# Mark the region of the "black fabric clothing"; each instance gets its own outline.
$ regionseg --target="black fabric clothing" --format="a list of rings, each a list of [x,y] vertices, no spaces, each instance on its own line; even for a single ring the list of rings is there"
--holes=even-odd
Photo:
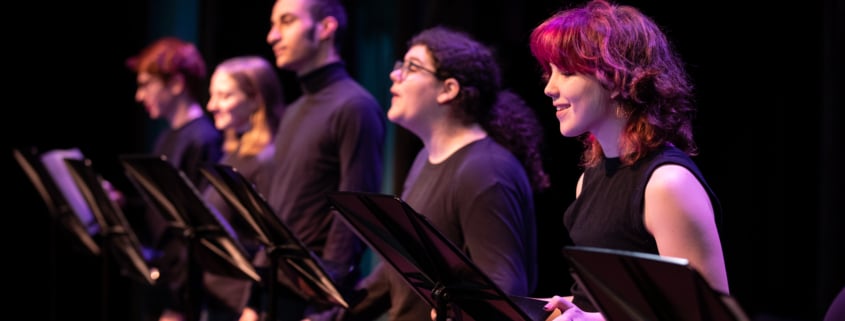
[[[214,126],[212,120],[204,116],[190,121],[179,128],[167,128],[162,131],[157,138],[152,153],[156,155],[165,155],[170,163],[180,170],[201,190],[206,186],[200,172],[200,168],[207,163],[219,161],[223,155],[222,148],[222,135]]]
[[[437,229],[460,249],[498,286],[506,293],[512,295],[529,296],[535,288],[537,280],[537,255],[536,222],[532,190],[527,174],[518,160],[508,151],[489,137],[464,146],[440,164],[433,164],[428,161],[428,154],[424,148],[417,156],[409,172],[402,197],[415,210],[428,218]],[[371,320],[389,308],[388,317],[390,321],[430,320],[431,307],[421,298],[393,268],[383,262],[361,283],[366,297],[347,313],[346,320]]]
[[[655,169],[664,164],[676,164],[684,167],[692,172],[708,193],[718,223],[721,216],[721,208],[718,199],[705,180],[699,169],[690,157],[675,147],[668,146],[652,153],[630,166],[621,166],[618,158],[607,158],[599,165],[585,170],[580,194],[567,209],[564,215],[564,224],[568,231],[574,245],[659,254],[656,242],[645,226],[643,209],[646,185]],[[596,312],[597,310],[576,283],[572,286],[573,303],[585,311]]]
[[[311,250],[322,260],[337,284],[352,287],[358,276],[358,268],[365,246],[349,227],[332,212],[326,194],[335,191],[379,192],[381,187],[386,124],[381,107],[371,94],[349,76],[342,61],[319,68],[300,78],[303,94],[288,106],[275,139],[276,153],[272,172],[272,181],[267,199],[282,222]],[[266,264],[266,255],[262,252],[259,256]]]
[[[162,155],[175,167],[184,173],[199,190],[204,189],[205,184],[199,169],[207,163],[215,163],[219,161],[222,155],[222,135],[214,126],[210,118],[206,117],[199,117],[178,128],[167,128],[160,133],[155,143],[152,154],[157,156]],[[168,222],[162,214],[150,208],[146,212],[147,227],[152,236],[152,245],[158,253],[156,257],[152,259],[151,264],[160,270],[161,276],[155,287],[155,296],[162,309],[168,309],[185,313],[185,309],[188,278],[188,260],[185,248],[186,244],[181,236],[181,232],[168,228]]]
[[[210,320],[221,321],[234,321],[238,320],[249,298],[253,281],[205,272],[203,276],[204,294],[204,308]],[[213,186],[207,186],[203,194],[207,202],[220,213],[221,217],[225,218],[235,232],[237,240],[244,248],[250,258],[254,258],[256,253],[261,249],[261,245],[252,229],[242,215],[236,212]],[[269,186],[269,178],[268,171],[271,164],[274,147],[270,145],[259,154],[254,156],[240,156],[235,153],[227,153],[219,163],[233,167],[249,181],[253,183],[257,191],[263,195],[267,193]]]

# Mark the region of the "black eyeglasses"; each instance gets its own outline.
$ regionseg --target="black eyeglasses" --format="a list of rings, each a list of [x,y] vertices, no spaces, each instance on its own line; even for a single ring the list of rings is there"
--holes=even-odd
[[[429,73],[439,79],[437,72],[426,68],[417,64],[413,62],[409,61],[407,63],[401,60],[395,62],[393,69],[394,71],[399,70],[400,72],[399,77],[399,81],[403,81],[405,77],[408,73],[411,73],[420,71],[424,71]]]

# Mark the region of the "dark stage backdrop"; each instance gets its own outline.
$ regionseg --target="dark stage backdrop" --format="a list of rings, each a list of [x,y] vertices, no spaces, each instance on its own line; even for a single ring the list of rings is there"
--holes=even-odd
[[[726,215],[722,235],[732,293],[754,320],[820,320],[835,294],[845,285],[845,233],[843,193],[842,73],[844,4],[836,0],[816,0],[751,8],[713,1],[677,2],[626,0],[657,20],[680,51],[695,82],[699,116],[695,125],[701,153],[696,160],[721,200]],[[13,12],[22,18],[6,24],[7,84],[3,199],[6,205],[3,257],[7,294],[1,304],[8,320],[47,320],[80,319],[141,320],[141,290],[95,257],[83,255],[53,224],[35,190],[11,157],[13,148],[79,148],[94,161],[94,167],[120,187],[131,189],[117,163],[117,155],[146,151],[161,124],[149,121],[142,107],[134,102],[134,76],[122,62],[157,36],[176,35],[196,42],[211,68],[224,59],[245,53],[273,57],[265,41],[272,1],[154,0],[97,4],[65,3],[55,4],[29,3]],[[571,5],[568,1],[462,0],[435,1],[347,0],[351,21],[351,38],[342,51],[353,74],[388,108],[389,68],[402,55],[409,37],[426,27],[440,24],[467,31],[497,50],[508,85],[534,106],[546,129],[546,164],[553,181],[552,190],[537,196],[540,247],[540,284],[536,296],[567,294],[571,280],[559,249],[568,242],[560,216],[573,197],[581,143],[560,136],[549,99],[543,95],[539,71],[526,45],[531,28],[558,9]],[[400,194],[402,180],[419,143],[402,129],[391,127],[385,154],[388,160],[384,192]],[[300,95],[294,76],[280,70],[288,101]]]

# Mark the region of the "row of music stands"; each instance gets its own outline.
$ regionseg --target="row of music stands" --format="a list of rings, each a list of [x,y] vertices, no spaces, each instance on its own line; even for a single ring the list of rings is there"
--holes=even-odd
[[[109,285],[107,272],[113,263],[117,265],[121,274],[136,282],[145,285],[154,285],[156,277],[152,268],[148,266],[139,242],[120,209],[108,197],[101,184],[101,179],[90,166],[90,162],[86,160],[76,151],[52,151],[58,154],[42,153],[35,149],[24,151],[14,149],[13,155],[45,203],[58,232],[64,231],[76,245],[84,249],[87,254],[101,259],[101,319],[109,320],[108,311]],[[56,159],[47,159],[55,154],[64,157],[59,164],[50,163]]]
[[[400,198],[390,195],[353,192],[336,192],[327,196],[349,225],[397,271],[410,286],[436,310],[438,321],[447,319],[447,313],[455,320],[510,320],[533,321],[544,320],[551,314],[543,309],[546,301],[534,298],[506,295],[452,243],[447,239],[422,215],[416,212]],[[581,246],[567,246],[562,250],[574,279],[587,292],[590,299],[608,321],[749,321],[747,316],[732,296],[714,290],[699,273],[690,266],[687,260],[642,253]]]
[[[544,310],[545,300],[505,294],[461,251],[432,225],[426,217],[416,212],[400,198],[392,195],[356,192],[333,192],[326,195],[342,219],[406,281],[437,313],[437,320],[503,320],[536,321],[545,320],[551,313]],[[690,320],[743,321],[749,320],[732,296],[715,291],[685,260],[640,253],[568,245],[562,250],[573,276],[608,320]],[[190,250],[189,274],[203,271],[260,281],[258,274],[247,258],[229,224],[212,208],[184,175],[161,157],[134,155],[120,158],[127,174],[149,203],[154,205],[185,238]],[[255,235],[265,246],[272,265],[269,286],[272,299],[278,281],[308,300],[348,308],[349,302],[337,287],[322,263],[275,215],[265,199],[245,177],[228,165],[214,164],[200,170],[206,179],[248,223]],[[68,165],[103,231],[107,246],[130,277],[148,284],[153,283],[137,242],[119,208],[108,199],[89,161],[67,160]],[[55,193],[43,177],[28,158],[26,169],[31,178],[41,179],[36,188],[53,202],[50,209],[57,208]],[[97,243],[88,241],[71,214],[56,210],[67,224],[90,249]],[[272,304],[267,316],[272,320],[277,312]],[[280,278],[275,274],[278,267],[285,274]],[[187,320],[196,320],[193,314]],[[195,299],[197,293],[188,296]]]
[[[201,194],[183,173],[167,162],[166,158],[147,155],[124,155],[120,160],[130,180],[149,204],[167,220],[170,228],[183,237],[188,249],[189,279],[197,279],[203,271],[239,278],[245,278],[258,282],[261,278],[251,263],[228,222],[202,198]],[[54,220],[73,236],[91,255],[102,256],[104,263],[110,258],[120,264],[121,274],[147,285],[155,285],[157,268],[150,266],[139,242],[120,207],[111,200],[102,186],[102,179],[92,167],[91,161],[82,157],[65,159],[67,170],[96,219],[98,230],[96,235],[90,233],[79,212],[71,206],[67,196],[69,186],[57,186],[53,176],[44,166],[37,151],[25,152],[15,150],[14,155],[48,207]],[[307,300],[349,307],[317,257],[310,251],[283,225],[251,183],[233,168],[225,165],[211,165],[202,172],[231,206],[249,222],[258,239],[265,245],[272,264],[272,279],[277,279]],[[191,306],[196,306],[200,288],[188,286],[187,300]],[[187,309],[186,320],[197,320],[199,315],[196,310]],[[276,278],[276,267],[285,272],[284,278]],[[276,313],[272,304],[267,317],[274,318]],[[108,247],[108,255],[101,255],[101,247]],[[276,282],[268,282],[273,296]],[[108,296],[104,291],[102,305],[107,306],[105,300]],[[102,242],[98,243],[94,236],[101,236]],[[108,316],[103,313],[103,320],[109,320]]]
[[[232,166],[217,164],[201,169],[202,173],[224,198],[248,223],[259,240],[264,246],[271,263],[269,281],[266,282],[271,302],[275,302],[277,285],[279,281],[304,299],[314,302],[348,308],[348,304],[320,259],[304,245],[276,215],[267,201],[255,188],[254,184],[248,180]],[[274,320],[277,313],[275,304],[270,303],[268,309],[268,320]],[[277,272],[280,267],[284,274],[282,279],[278,278]]]
[[[227,220],[205,200],[201,193],[183,173],[168,162],[165,156],[160,157],[145,155],[123,155],[120,160],[129,179],[140,192],[141,196],[167,220],[169,232],[180,237],[187,251],[187,278],[185,318],[189,321],[199,320],[199,314],[203,292],[202,275],[205,272],[257,282],[261,279],[251,262],[246,251],[237,239],[237,235]]]

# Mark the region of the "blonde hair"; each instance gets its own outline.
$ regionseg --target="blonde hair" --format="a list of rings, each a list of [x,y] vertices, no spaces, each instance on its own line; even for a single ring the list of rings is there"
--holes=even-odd
[[[216,67],[215,72],[222,72],[228,74],[236,83],[239,89],[243,91],[248,98],[256,100],[258,107],[250,117],[250,127],[240,138],[234,128],[224,131],[223,151],[227,153],[234,153],[240,156],[254,156],[259,154],[272,142],[283,111],[285,107],[281,85],[273,65],[260,56],[241,56],[225,60]]]

